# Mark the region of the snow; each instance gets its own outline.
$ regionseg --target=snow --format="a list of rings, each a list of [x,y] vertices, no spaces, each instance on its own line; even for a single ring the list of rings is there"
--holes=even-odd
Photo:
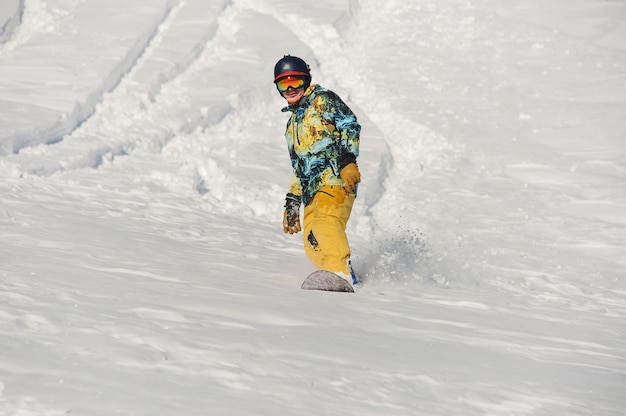
[[[626,46],[626,3],[616,0],[444,0],[410,1],[164,0],[3,0],[0,8],[0,416],[79,415],[576,415],[611,416],[626,413],[626,358]],[[313,269],[303,254],[301,239],[281,233],[282,204],[291,173],[283,137],[284,104],[270,81],[274,62],[288,52],[310,61],[315,81],[339,93],[354,110],[363,126],[360,166],[364,178],[349,227],[355,269],[365,280],[355,295],[305,291],[299,285]]]

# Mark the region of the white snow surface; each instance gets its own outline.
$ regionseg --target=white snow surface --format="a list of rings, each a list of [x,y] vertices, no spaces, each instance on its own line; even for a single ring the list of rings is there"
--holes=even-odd
[[[626,415],[626,33],[626,2],[619,0],[320,0],[315,2],[275,0],[1,0],[0,13],[0,415],[431,415],[584,415]],[[274,63],[288,53],[310,61],[314,80],[342,95],[363,123],[359,164],[364,178],[348,230],[355,269],[364,281],[355,295],[305,291],[299,285],[313,269],[303,254],[301,238],[282,234],[282,203],[292,174],[282,132],[288,115],[279,112],[284,104],[271,82]]]

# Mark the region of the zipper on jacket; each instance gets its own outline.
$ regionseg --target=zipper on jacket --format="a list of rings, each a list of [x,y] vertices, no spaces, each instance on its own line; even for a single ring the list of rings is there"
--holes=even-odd
[[[298,145],[300,145],[297,126],[297,116],[294,112],[292,124],[292,134],[294,138]]]

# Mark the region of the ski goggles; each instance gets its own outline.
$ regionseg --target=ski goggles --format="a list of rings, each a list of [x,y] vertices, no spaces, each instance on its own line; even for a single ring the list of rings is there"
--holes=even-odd
[[[277,87],[280,92],[284,92],[291,88],[297,89],[304,86],[305,82],[304,77],[300,76],[288,76],[275,81]]]

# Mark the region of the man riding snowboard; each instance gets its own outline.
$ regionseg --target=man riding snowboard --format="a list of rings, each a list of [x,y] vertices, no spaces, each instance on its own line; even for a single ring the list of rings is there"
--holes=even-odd
[[[350,249],[345,230],[356,197],[357,185],[360,181],[360,174],[356,161],[358,155],[361,127],[352,111],[337,94],[316,84],[311,84],[310,66],[298,57],[286,55],[276,63],[274,71],[274,82],[279,92],[289,105],[281,110],[292,113],[287,124],[285,136],[294,173],[286,198],[283,227],[285,233],[293,234],[303,230],[304,249],[307,256],[316,268],[331,272],[343,278],[352,286],[358,283],[350,264]],[[304,204],[303,229],[300,222],[299,207]]]

